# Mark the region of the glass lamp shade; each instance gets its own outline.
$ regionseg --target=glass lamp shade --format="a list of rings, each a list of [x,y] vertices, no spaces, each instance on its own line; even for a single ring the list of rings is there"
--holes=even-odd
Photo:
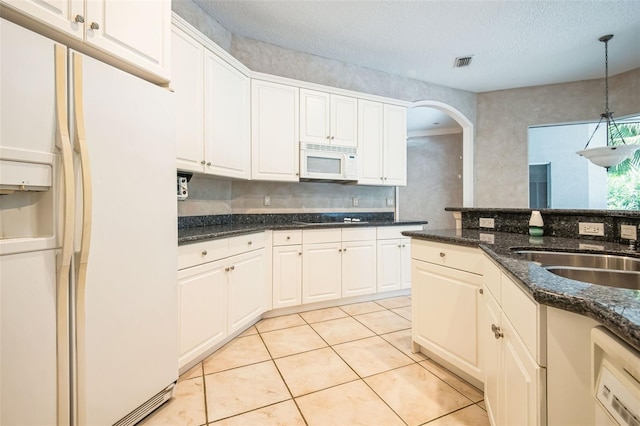
[[[594,147],[575,152],[586,158],[594,164],[608,169],[618,164],[634,153],[636,150],[640,149],[640,145],[615,145],[617,146]]]

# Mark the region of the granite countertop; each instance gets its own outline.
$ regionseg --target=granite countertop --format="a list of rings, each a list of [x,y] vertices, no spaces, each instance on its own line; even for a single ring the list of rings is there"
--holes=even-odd
[[[499,264],[539,303],[590,317],[605,326],[636,349],[640,351],[640,290],[607,287],[564,278],[550,272],[535,263],[522,259],[514,252],[514,248],[576,252],[609,253],[640,258],[640,253],[626,251],[626,246],[617,243],[554,237],[532,238],[528,235],[502,232],[488,232],[470,229],[451,230],[436,230],[403,232],[403,235],[418,239],[476,247],[480,248]]]
[[[421,225],[426,224],[428,221],[363,221],[361,222],[327,222],[315,224],[314,223],[304,224],[293,222],[256,223],[246,224],[241,223],[194,227],[178,229],[178,245],[187,244],[202,241],[235,236],[268,230],[286,230],[319,229],[383,226],[398,226]]]

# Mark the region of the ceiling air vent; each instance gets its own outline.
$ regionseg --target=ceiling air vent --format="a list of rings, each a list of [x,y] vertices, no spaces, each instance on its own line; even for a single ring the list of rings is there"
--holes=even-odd
[[[454,67],[456,68],[460,68],[469,66],[472,59],[472,55],[469,56],[459,57],[458,56],[455,60]]]

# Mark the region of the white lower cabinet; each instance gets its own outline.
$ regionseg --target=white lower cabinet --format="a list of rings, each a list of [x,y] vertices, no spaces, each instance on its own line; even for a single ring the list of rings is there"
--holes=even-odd
[[[411,288],[411,238],[402,236],[402,232],[407,231],[415,231],[422,230],[422,225],[413,225],[411,226],[386,226],[377,228],[377,291],[380,292]]]
[[[272,305],[274,309],[301,305],[302,301],[302,231],[298,230],[291,231],[273,231],[273,259],[272,280],[273,284],[272,295]]]
[[[181,368],[200,358],[229,336],[240,330],[263,313],[266,309],[266,261],[264,232],[246,236],[215,240],[178,247],[179,259],[178,264],[180,327],[180,351],[179,364]]]
[[[303,230],[302,239],[302,304],[376,293],[376,271],[373,266],[377,260],[376,245],[376,227],[371,227],[359,228]]]
[[[487,272],[486,276],[499,277],[500,282],[490,284],[495,289],[500,290],[497,297],[491,291],[488,285],[483,286],[484,310],[481,336],[485,362],[484,371],[485,400],[491,425],[547,425],[546,393],[545,342],[545,328],[538,325],[544,322],[545,310],[532,300],[519,300],[517,312],[512,306],[513,298],[508,295],[516,291],[525,296],[513,281],[503,273],[496,274],[495,270]],[[518,315],[522,312],[526,312],[534,308],[538,314],[525,318]],[[498,268],[491,261],[485,260],[485,268]],[[533,326],[534,336],[527,330]]]
[[[481,276],[420,261],[414,259],[412,268],[414,309],[413,310],[413,340],[429,352],[453,364],[478,380],[482,379],[478,342],[479,324]]]
[[[302,303],[310,303],[341,298],[342,293],[341,272],[341,241],[332,242],[308,244],[303,245],[303,260],[302,299]]]
[[[343,242],[342,247],[341,269],[342,271],[342,297],[348,297],[376,293],[376,271],[373,266],[376,262],[376,241],[374,240],[355,241]]]

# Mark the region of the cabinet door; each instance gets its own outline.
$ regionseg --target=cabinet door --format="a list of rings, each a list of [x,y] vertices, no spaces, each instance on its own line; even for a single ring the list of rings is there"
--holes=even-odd
[[[383,116],[384,109],[382,103],[363,100],[358,100],[358,136],[359,158],[358,156],[359,175],[358,184],[366,184],[379,185],[383,183],[383,137],[384,139],[383,125],[384,121]]]
[[[252,154],[251,158],[252,170],[251,178],[255,180],[286,181],[299,181],[299,89],[295,87],[256,80],[252,80],[252,94],[251,99],[252,117],[251,136]]]
[[[205,172],[216,175],[244,179],[250,179],[250,81],[248,77],[209,51],[205,50],[205,66],[204,70],[205,78],[205,123],[204,127],[205,135]]]
[[[177,169],[203,173],[204,167],[201,163],[204,159],[204,126],[203,122],[204,110],[204,103],[203,99],[204,91],[203,62],[204,46],[176,27],[172,28],[172,73],[171,86],[174,91],[176,126],[177,158]]]
[[[292,245],[290,246],[279,246],[273,247],[273,299],[272,303],[274,309],[283,307],[296,306],[301,304],[302,290],[302,245]]]
[[[417,296],[412,297],[412,301],[418,299],[414,314],[413,333],[414,341],[428,350],[446,359],[478,380],[483,380],[478,349],[479,292],[482,276],[416,260],[412,260],[412,283],[414,291],[420,291]]]
[[[179,363],[182,367],[227,337],[227,275],[222,261],[217,261],[179,271],[180,343],[180,356]]]
[[[331,300],[340,298],[342,294],[341,287],[341,242],[331,242],[329,243],[323,243],[303,245],[303,269],[302,292],[302,303],[309,303],[326,300]]]
[[[87,43],[168,80],[170,75],[171,0],[137,1],[107,0],[92,0],[84,2],[86,6],[85,27],[85,39]]]
[[[407,133],[406,108],[398,106],[384,104],[384,185],[402,186],[406,186],[406,171],[407,157],[406,137]]]
[[[305,142],[316,143],[330,143],[330,95],[326,93],[303,89],[300,89],[300,140]]]
[[[265,267],[265,249],[260,249],[226,259],[226,263],[230,269],[227,274],[228,278],[228,333],[231,334],[240,329],[265,311]]]
[[[411,238],[402,238],[400,241],[401,248],[400,253],[400,276],[401,288],[411,288],[411,279],[412,281],[411,272]]]
[[[402,288],[401,275],[401,239],[390,239],[388,240],[379,240],[377,243],[377,292],[397,290]]]
[[[489,290],[485,286],[483,297],[483,311],[482,320],[480,326],[480,345],[483,352],[484,367],[484,398],[489,418],[492,425],[502,424],[498,410],[499,404],[498,395],[500,369],[502,364],[502,341],[499,336],[497,338],[492,326],[500,328],[501,311],[500,307],[493,297]],[[502,332],[498,329],[498,333]]]
[[[82,0],[3,0],[3,3],[39,21],[66,33],[78,39],[82,39],[84,35],[84,24],[76,22],[76,16],[79,20],[85,18],[84,5]]]
[[[330,143],[336,145],[357,147],[357,99],[338,95],[330,95]]]
[[[376,241],[371,240],[369,241],[354,241],[342,243],[342,297],[347,297],[375,293],[376,291],[376,270],[371,266],[376,264]]]
[[[501,412],[499,416],[499,424],[512,425],[541,425],[546,424],[546,406],[542,395],[546,387],[546,378],[545,369],[540,367],[533,358],[524,344],[520,339],[512,325],[503,313],[501,317],[501,329],[504,336],[502,343],[503,347],[502,366],[500,376],[498,405]]]

